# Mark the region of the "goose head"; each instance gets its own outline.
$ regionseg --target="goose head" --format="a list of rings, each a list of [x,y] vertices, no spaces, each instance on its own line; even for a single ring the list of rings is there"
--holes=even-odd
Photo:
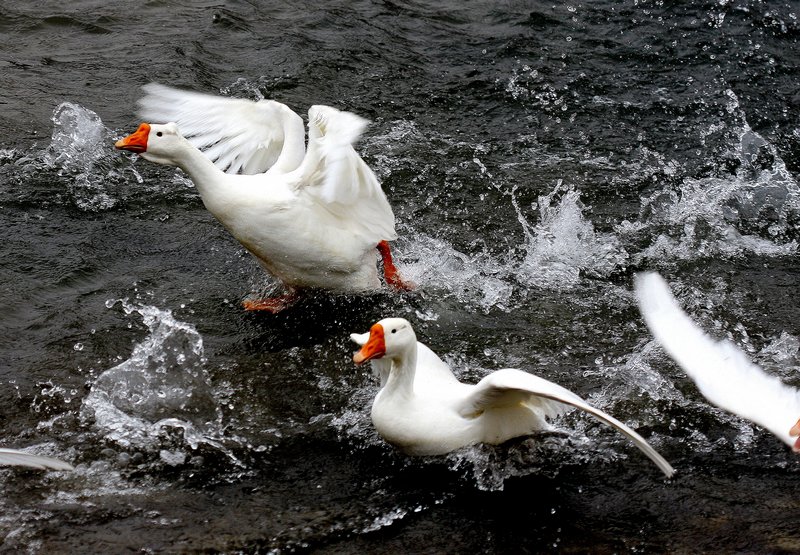
[[[134,133],[116,142],[114,147],[120,150],[126,150],[137,153],[147,160],[156,163],[173,166],[177,165],[175,155],[186,143],[185,139],[181,136],[176,123],[158,124],[142,123]]]
[[[409,349],[416,346],[416,336],[411,325],[407,320],[400,318],[386,318],[373,325],[368,334],[351,334],[351,340],[360,345],[361,349],[354,354],[353,361],[360,365],[370,360],[383,358],[400,359],[407,353]]]

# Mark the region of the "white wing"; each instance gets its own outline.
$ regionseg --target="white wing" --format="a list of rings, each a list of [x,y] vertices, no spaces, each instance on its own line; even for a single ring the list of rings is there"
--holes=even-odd
[[[0,465],[24,466],[39,469],[68,470],[73,470],[73,467],[68,463],[52,458],[34,455],[19,450],[4,448],[0,448]]]
[[[237,173],[252,174],[263,173],[273,166],[284,151],[284,157],[281,161],[282,171],[291,171],[297,168],[303,159],[305,146],[305,131],[301,117],[282,104],[270,100],[252,101],[244,99],[228,98],[181,90],[154,83],[143,86],[144,95],[139,101],[139,115],[146,120],[155,123],[175,122],[183,136],[204,153],[222,170],[233,174]]]
[[[361,117],[326,106],[312,106],[309,110],[309,137],[308,152],[298,172],[298,185],[305,186],[308,193],[316,197],[325,208],[376,244],[382,240],[396,239],[394,215],[376,176],[354,149],[352,145],[360,136],[368,122]]]
[[[504,369],[496,371],[482,379],[460,409],[462,415],[472,414],[498,407],[506,407],[521,403],[532,404],[541,407],[546,415],[556,415],[564,411],[558,404],[566,404],[580,409],[591,414],[628,437],[643,453],[651,459],[668,478],[674,474],[674,469],[646,440],[631,428],[601,410],[591,406],[578,396],[561,386],[537,376],[516,369]]]
[[[703,332],[681,309],[662,277],[654,272],[636,276],[635,287],[641,312],[650,330],[665,350],[680,366],[696,384],[701,392],[711,403],[764,427],[790,446],[794,446],[795,440],[788,432],[800,417],[800,391],[784,384],[776,377],[769,375],[750,361],[744,353],[729,341],[715,341]]]

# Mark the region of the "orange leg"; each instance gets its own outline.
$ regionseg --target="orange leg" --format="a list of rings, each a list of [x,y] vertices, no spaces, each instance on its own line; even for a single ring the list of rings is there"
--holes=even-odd
[[[279,296],[256,300],[246,300],[242,303],[245,310],[250,311],[264,311],[275,314],[289,307],[301,297],[297,292],[293,291]]]
[[[415,288],[416,284],[401,279],[392,258],[390,247],[387,241],[383,240],[378,243],[377,248],[381,255],[384,268],[384,277],[387,285],[397,290],[411,290]]]

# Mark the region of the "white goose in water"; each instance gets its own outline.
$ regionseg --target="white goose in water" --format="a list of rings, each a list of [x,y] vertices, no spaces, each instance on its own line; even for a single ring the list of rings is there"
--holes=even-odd
[[[0,448],[0,465],[13,466],[23,466],[37,469],[68,470],[75,470],[70,464],[53,458],[35,455],[14,449]]]
[[[244,302],[245,309],[278,312],[296,299],[298,290],[318,288],[341,292],[361,292],[380,288],[375,249],[382,256],[385,282],[398,290],[411,287],[398,276],[387,241],[396,239],[394,215],[376,177],[352,147],[368,122],[356,115],[325,106],[312,106],[309,111],[307,152],[302,119],[283,104],[269,100],[256,101],[217,97],[151,84],[144,87],[145,95],[140,101],[142,117],[167,124],[142,124],[136,132],[117,142],[116,148],[135,152],[151,162],[179,167],[191,177],[206,207],[248,251],[252,253],[269,273],[280,279],[290,292],[275,298]]]
[[[783,383],[778,377],[768,375],[730,341],[716,341],[703,332],[681,309],[663,278],[655,273],[646,273],[636,276],[635,287],[641,313],[651,332],[666,351],[696,384],[702,394],[714,405],[764,427],[796,451],[800,453],[800,439],[795,439],[800,433],[800,391]]]
[[[504,369],[493,372],[473,386],[459,382],[445,363],[425,345],[417,341],[413,328],[406,319],[388,317],[373,325],[368,334],[351,334],[351,339],[362,347],[352,358],[358,365],[370,360],[381,379],[381,388],[374,401],[371,414],[376,430],[387,442],[412,455],[438,455],[478,443],[499,444],[513,438],[551,428],[545,419],[558,415],[571,406],[584,410],[624,434],[670,478],[675,471],[670,464],[635,431],[606,413],[593,407],[565,388],[541,378],[516,369]]]

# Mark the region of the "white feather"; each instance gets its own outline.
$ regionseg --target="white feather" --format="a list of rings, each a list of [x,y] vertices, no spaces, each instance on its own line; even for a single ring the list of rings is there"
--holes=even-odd
[[[716,341],[703,332],[681,309],[662,277],[655,273],[645,273],[636,276],[635,288],[641,312],[650,330],[664,349],[696,384],[701,393],[714,405],[764,427],[790,446],[794,446],[795,440],[788,432],[800,417],[800,391],[783,383],[779,378],[766,374],[762,369],[750,361],[744,353],[729,341]]]
[[[52,458],[30,454],[19,450],[6,448],[0,448],[0,465],[23,466],[37,469],[70,470],[74,469],[71,464]]]
[[[191,144],[201,150],[224,171],[231,173],[257,174],[265,172],[276,163],[286,148],[293,147],[291,156],[287,157],[283,170],[290,171],[298,167],[304,156],[304,131],[302,119],[285,105],[271,100],[253,101],[242,99],[220,97],[172,88],[156,83],[151,83],[142,87],[145,94],[139,101],[139,115],[147,121],[158,123],[175,122]],[[300,143],[288,144],[287,138],[292,139],[292,132],[299,137]]]
[[[376,371],[382,378],[382,388],[373,402],[372,417],[377,431],[386,441],[411,454],[420,455],[443,454],[459,448],[477,443],[496,444],[549,427],[546,419],[562,413],[570,406],[586,411],[625,435],[670,478],[675,471],[665,459],[631,428],[604,412],[592,406],[565,388],[541,378],[516,369],[504,369],[493,372],[474,385],[459,382],[445,363],[425,345],[417,341],[410,324],[405,319],[389,318],[378,322],[384,331],[384,353],[382,357],[371,359]],[[350,337],[362,346],[362,355],[368,356],[370,348],[363,334]]]
[[[309,142],[307,155],[299,171],[299,182],[310,185],[309,193],[315,195],[328,210],[337,217],[348,221],[360,228],[364,234],[372,234],[385,240],[396,239],[394,215],[376,176],[352,147],[369,122],[357,115],[326,106],[312,106],[309,110]]]

